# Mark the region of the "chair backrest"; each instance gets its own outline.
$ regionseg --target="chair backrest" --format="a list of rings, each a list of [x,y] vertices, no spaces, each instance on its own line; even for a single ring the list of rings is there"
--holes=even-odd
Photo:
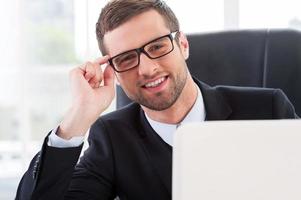
[[[280,88],[284,91],[294,105],[299,116],[301,115],[301,32],[296,30],[282,29],[262,29],[260,30],[246,30],[226,31],[209,33],[193,34],[187,36],[190,44],[190,55],[187,61],[188,66],[192,75],[212,86],[217,85],[247,86],[258,87]],[[117,109],[129,103],[130,101],[123,92],[121,88],[117,88]]]

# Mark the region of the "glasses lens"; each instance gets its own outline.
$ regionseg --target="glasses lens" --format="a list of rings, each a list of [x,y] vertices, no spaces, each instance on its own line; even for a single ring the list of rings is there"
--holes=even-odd
[[[156,58],[167,54],[172,51],[173,47],[173,46],[172,42],[168,36],[164,37],[154,41],[146,46],[145,47],[144,49],[151,58]]]
[[[137,64],[138,66],[139,58],[138,60],[138,55],[136,51],[131,51],[120,55],[112,60],[113,64],[118,71],[122,71],[127,70],[136,66]]]

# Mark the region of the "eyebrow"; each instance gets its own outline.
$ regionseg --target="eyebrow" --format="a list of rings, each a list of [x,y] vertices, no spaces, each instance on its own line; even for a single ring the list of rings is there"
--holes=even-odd
[[[123,54],[124,54],[128,52],[130,52],[134,50],[139,49],[150,43],[155,41],[159,39],[167,36],[171,34],[172,33],[167,33],[167,34],[160,36],[149,41],[140,46],[141,47],[135,48],[128,50],[125,51],[115,55],[116,56],[112,56],[111,59]]]

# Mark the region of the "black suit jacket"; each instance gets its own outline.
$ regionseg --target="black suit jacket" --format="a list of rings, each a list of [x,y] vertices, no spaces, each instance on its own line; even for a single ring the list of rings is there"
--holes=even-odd
[[[124,108],[101,117],[91,126],[89,137],[89,147],[76,165],[82,147],[72,148],[56,148],[47,146],[47,136],[44,142],[42,149],[32,161],[28,170],[23,177],[19,185],[16,199],[25,200],[48,199],[46,200],[76,199],[80,200],[113,199],[118,195],[121,200],[161,200],[171,199],[172,148],[162,140],[149,124],[139,104],[133,103]],[[297,118],[293,107],[281,90],[222,86],[218,87],[211,87],[196,80],[202,92],[206,111],[206,120],[266,119]]]

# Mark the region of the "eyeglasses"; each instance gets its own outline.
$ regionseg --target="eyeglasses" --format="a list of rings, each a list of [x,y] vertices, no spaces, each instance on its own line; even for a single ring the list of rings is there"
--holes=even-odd
[[[117,55],[109,59],[109,62],[115,71],[119,73],[127,71],[136,67],[139,66],[140,62],[140,54],[143,53],[149,58],[152,59],[156,59],[164,56],[168,54],[173,51],[174,47],[173,40],[178,32],[178,31],[165,35],[151,41],[139,48],[130,50]]]

